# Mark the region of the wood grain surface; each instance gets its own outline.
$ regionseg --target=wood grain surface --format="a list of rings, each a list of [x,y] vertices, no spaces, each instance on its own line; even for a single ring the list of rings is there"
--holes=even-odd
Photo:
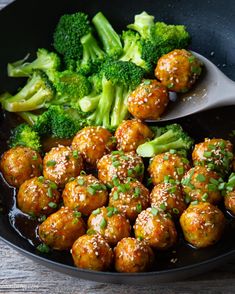
[[[212,271],[196,277],[189,280],[178,282],[164,284],[140,286],[116,285],[100,283],[82,280],[59,273],[53,271],[32,261],[16,252],[0,240],[0,293],[48,293],[105,293],[109,294],[114,293],[130,294],[139,293],[148,293],[169,294],[178,293],[182,294],[191,293],[204,294],[235,293],[235,259],[219,268]],[[12,1],[8,0],[0,0],[0,9]]]

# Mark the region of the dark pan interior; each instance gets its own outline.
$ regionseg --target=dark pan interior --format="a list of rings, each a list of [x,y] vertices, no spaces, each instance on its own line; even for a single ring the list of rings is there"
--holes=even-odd
[[[80,10],[92,15],[101,10],[111,21],[115,28],[120,31],[127,24],[133,21],[133,16],[143,10],[155,15],[156,19],[172,23],[186,24],[192,36],[191,49],[204,55],[217,65],[227,75],[235,81],[235,6],[232,0],[190,1],[186,0],[170,1],[164,0],[152,1],[148,0],[138,1],[129,0],[121,1],[106,1],[98,0],[72,1],[18,0],[0,13],[0,93],[7,89],[15,90],[23,80],[7,79],[6,70],[7,62],[17,60],[29,53],[33,53],[40,47],[51,48],[53,30],[58,19],[62,14]],[[233,218],[227,214],[227,229],[221,241],[215,246],[202,250],[196,250],[190,247],[181,240],[174,251],[158,254],[152,272],[134,275],[111,273],[101,273],[79,270],[72,266],[72,261],[69,254],[55,252],[48,255],[39,254],[31,244],[17,233],[10,224],[8,215],[14,204],[14,191],[7,186],[4,181],[0,179],[0,204],[3,208],[3,212],[0,216],[0,236],[16,248],[30,257],[60,271],[83,278],[107,282],[143,283],[173,280],[181,278],[204,271],[217,264],[234,254],[235,243],[234,224]],[[235,106],[214,110],[191,116],[177,121],[198,141],[202,140],[206,137],[221,137],[229,139],[235,144],[235,139],[229,136],[231,132],[235,127]],[[18,122],[14,115],[7,115],[0,111],[0,154],[7,149],[7,141],[11,128]],[[30,225],[24,217],[25,235],[34,241],[27,229]]]

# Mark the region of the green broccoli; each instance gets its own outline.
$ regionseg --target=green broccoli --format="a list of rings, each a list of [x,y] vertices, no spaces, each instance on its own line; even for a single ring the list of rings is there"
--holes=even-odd
[[[79,111],[79,109],[74,109],[69,107],[65,107],[57,105],[51,105],[46,111],[41,114],[36,114],[29,112],[24,112],[20,114],[23,119],[31,125],[33,130],[37,132],[41,136],[48,137],[50,136],[58,138],[71,138],[82,128],[87,125],[86,117],[85,117],[83,112]]]
[[[36,110],[36,109],[43,108],[47,102],[51,100],[55,96],[55,92],[54,88],[52,84],[49,80],[47,75],[43,71],[39,70],[33,70],[32,76],[28,80],[26,84],[17,94],[5,99],[1,99],[2,108],[10,112],[16,112]]]
[[[102,86],[102,90],[98,99],[96,93],[92,100],[90,98],[91,104],[95,103],[95,110],[88,118],[93,124],[97,125],[101,125],[109,129],[113,129],[117,127],[126,117],[128,113],[127,106],[127,98],[129,93],[139,84],[140,84],[144,74],[144,70],[133,63],[129,61],[114,61],[108,60],[102,67],[99,75],[101,80]]]
[[[115,31],[108,20],[107,19],[103,14],[102,12],[99,12],[93,17],[92,21],[95,27],[101,41],[103,45],[104,49],[108,56],[112,57],[116,59],[121,55],[123,50],[122,48],[122,44],[120,38],[120,37]]]
[[[88,19],[88,15],[82,12],[78,12],[71,14],[66,14],[61,17],[55,29],[54,36],[54,42],[53,44],[56,51],[63,55],[66,64],[68,68],[75,68],[77,60],[82,58],[82,50],[83,52],[81,41],[80,43],[80,38],[92,31],[92,28]]]
[[[13,130],[9,140],[9,145],[10,147],[23,146],[31,148],[37,151],[40,151],[41,149],[40,137],[38,133],[30,126],[27,124],[23,123],[14,128]]]
[[[91,74],[98,71],[100,66],[104,59],[105,55],[103,51],[99,46],[97,41],[94,36],[90,33],[81,38],[80,40],[83,47],[83,49],[82,58],[77,61],[77,71],[82,74],[86,75]]]
[[[155,128],[155,132],[157,128],[157,136],[152,140],[138,146],[137,150],[137,154],[143,157],[152,157],[156,155],[157,154],[163,153],[172,150],[190,150],[193,144],[194,143],[192,138],[185,132],[179,124],[172,124],[164,127]]]
[[[143,43],[139,34],[133,31],[129,30],[123,32],[122,36],[123,44],[123,53],[119,60],[124,61],[132,61],[132,62],[146,70],[146,72],[150,72],[152,69],[151,63],[143,58]]]
[[[29,77],[32,73],[34,69],[40,69],[46,72],[52,70],[58,70],[60,66],[60,60],[59,56],[55,53],[42,48],[43,49],[38,49],[37,53],[37,57],[34,61],[30,62],[27,62],[27,60],[29,55],[27,55],[24,59],[16,61],[17,62],[12,63],[8,63],[8,76],[13,77]]]
[[[154,20],[154,16],[150,15],[144,11],[140,14],[135,15],[134,19],[134,23],[127,26],[128,28],[138,32],[143,39],[152,39],[154,34],[154,27],[155,23]]]
[[[127,26],[128,28],[133,30],[139,33],[141,37],[140,44],[141,42],[141,50],[142,54],[141,56],[147,63],[151,63],[156,65],[158,59],[164,54],[168,53],[173,50],[176,49],[186,48],[188,46],[190,39],[189,33],[186,30],[185,26],[181,25],[169,25],[163,22],[154,22],[154,16],[150,15],[145,12],[140,13],[142,14],[135,15],[134,23]]]
[[[54,82],[53,83],[56,90],[56,94],[53,100],[49,101],[48,105],[70,105],[77,102],[79,99],[87,95],[91,92],[91,83],[89,82],[88,78],[83,75],[80,74],[69,70],[66,70],[62,72],[55,72],[53,77],[52,78]]]

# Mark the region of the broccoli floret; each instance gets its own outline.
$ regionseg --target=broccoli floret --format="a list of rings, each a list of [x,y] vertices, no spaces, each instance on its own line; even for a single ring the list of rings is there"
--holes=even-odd
[[[131,61],[137,65],[145,69],[147,71],[145,72],[149,72],[153,69],[152,68],[151,64],[147,58],[145,60],[143,57],[143,48],[143,43],[139,34],[134,32],[135,31],[127,30],[129,31],[124,31],[122,35],[123,45],[123,53],[119,60],[126,61]]]
[[[95,37],[90,33],[81,38],[81,43],[83,47],[83,54],[81,60],[77,60],[77,71],[85,75],[91,74],[95,72],[98,72],[100,66],[104,59],[105,54],[101,48],[99,46]]]
[[[30,62],[26,62],[29,56],[28,54],[24,59],[16,61],[16,62],[8,64],[8,76],[13,77],[27,77],[31,75],[34,69],[40,69],[46,72],[50,70],[58,70],[60,66],[60,60],[59,56],[55,53],[42,48],[43,49],[38,49],[37,53],[37,57],[34,61]]]
[[[155,24],[154,16],[150,15],[146,12],[142,12],[142,13],[135,16],[134,23],[127,26],[128,28],[138,32],[141,38],[140,42],[141,44],[141,57],[148,63],[155,65],[157,61],[162,55],[167,53],[175,49],[185,48],[188,46],[190,39],[189,33],[186,30],[185,26],[181,25],[169,25],[163,22],[156,22]]]
[[[19,125],[15,128],[13,130],[9,140],[9,145],[10,147],[23,146],[31,148],[37,151],[40,151],[41,147],[40,138],[39,134],[30,126],[27,124],[24,123]]]
[[[166,23],[162,22],[156,22],[155,26],[154,37],[154,41],[155,45],[158,49],[159,53],[160,56],[164,54],[166,54],[175,49],[179,49],[186,48],[189,44],[190,40],[190,36],[188,32],[186,30],[185,26],[181,25],[167,25]]]
[[[122,48],[122,44],[120,38],[120,37],[115,31],[108,20],[107,19],[103,14],[102,12],[98,12],[93,18],[92,21],[96,29],[105,51],[108,55],[114,58],[118,58],[122,53],[123,49]]]
[[[98,101],[98,104],[93,114],[89,118],[93,124],[97,125],[101,125],[109,129],[113,129],[117,127],[126,117],[128,113],[127,108],[127,98],[129,93],[140,83],[142,79],[144,74],[144,70],[133,63],[129,61],[111,61],[109,60],[103,65],[100,73],[100,77],[102,82],[102,91],[96,101],[95,97],[94,102]],[[91,105],[93,102],[91,100]]]
[[[156,155],[157,154],[163,153],[172,150],[190,150],[193,144],[193,140],[182,128],[179,124],[173,124],[169,125],[166,125],[168,126],[158,128],[158,132],[157,137],[156,137],[152,140],[140,145],[137,149],[137,154],[143,157],[152,157]]]
[[[55,89],[56,89],[56,95],[54,99],[48,103],[49,105],[53,104],[60,105],[70,105],[77,102],[79,99],[87,95],[91,92],[91,84],[86,76],[73,72],[69,70],[65,70],[67,71],[59,72],[55,72],[55,76],[53,77]]]
[[[10,112],[14,112],[29,111],[39,109],[44,107],[47,102],[51,100],[54,96],[55,92],[54,88],[52,84],[49,80],[47,75],[43,71],[39,70],[33,70],[32,76],[28,80],[26,84],[17,94],[5,99],[2,99],[1,104],[2,104],[2,108]]]
[[[57,105],[52,105],[45,111],[41,114],[36,114],[29,112],[25,112],[20,114],[23,119],[31,125],[33,130],[37,132],[40,136],[49,137],[49,136],[59,138],[71,138],[82,128],[87,125],[86,117],[83,112],[78,109],[74,109],[70,107],[65,107]]]
[[[134,19],[134,23],[127,26],[128,28],[138,32],[143,39],[152,39],[155,21],[154,23],[154,16],[150,15],[144,11],[141,14],[135,15]]]
[[[66,14],[61,17],[55,29],[54,36],[54,46],[55,50],[64,56],[65,62],[69,68],[76,66],[76,61],[82,58],[82,45],[79,39],[90,32],[91,32],[92,28],[88,19],[88,15],[82,12],[78,12],[73,14]]]

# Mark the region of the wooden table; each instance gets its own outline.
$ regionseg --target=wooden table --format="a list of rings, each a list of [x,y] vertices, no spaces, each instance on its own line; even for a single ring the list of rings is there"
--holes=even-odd
[[[12,249],[2,241],[0,241],[0,293],[59,293],[105,293],[109,294],[116,293],[130,294],[135,293],[167,293],[171,294],[174,293],[187,294],[185,293],[210,294],[228,293],[235,294],[235,260],[231,260],[228,264],[209,272],[186,281],[155,285],[137,286],[119,285],[105,284],[82,280],[59,273],[55,272],[28,259]],[[12,1],[13,0],[0,0],[0,9]]]

